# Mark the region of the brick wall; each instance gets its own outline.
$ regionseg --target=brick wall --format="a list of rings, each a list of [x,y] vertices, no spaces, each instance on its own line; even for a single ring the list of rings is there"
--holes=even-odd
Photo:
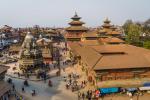
[[[121,70],[117,71],[119,70],[110,70],[104,71],[96,72],[97,76],[100,81],[113,80],[127,79],[131,79],[134,78],[132,79],[137,78],[150,78],[150,69],[125,69]]]

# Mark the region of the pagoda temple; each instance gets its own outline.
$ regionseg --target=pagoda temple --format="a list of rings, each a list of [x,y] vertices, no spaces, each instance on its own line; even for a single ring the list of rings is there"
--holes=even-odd
[[[117,29],[118,28],[113,25],[111,25],[111,22],[107,17],[104,21],[104,23],[100,29],[99,31],[99,35],[104,37],[105,36],[109,36],[120,37],[122,34],[122,32],[117,30]]]
[[[43,66],[43,59],[42,52],[36,43],[35,39],[34,38],[31,34],[30,32],[28,33],[27,34],[24,41],[22,45],[22,48],[20,54],[19,65],[20,69],[24,72],[28,72],[36,68],[39,68]]]
[[[106,34],[112,31],[112,25],[110,24],[111,22],[107,17],[104,21],[104,22],[100,29],[100,33],[106,33]]]
[[[86,23],[83,22],[79,20],[82,18],[78,16],[76,12],[75,11],[75,15],[71,18],[73,20],[68,24],[71,26],[66,28],[67,33],[65,35],[66,39],[70,41],[80,41],[81,39],[82,34],[88,31],[88,29],[82,25]]]
[[[103,29],[107,32],[112,30],[111,29],[112,25],[110,24],[111,22],[107,17],[104,21],[104,24],[102,25]]]

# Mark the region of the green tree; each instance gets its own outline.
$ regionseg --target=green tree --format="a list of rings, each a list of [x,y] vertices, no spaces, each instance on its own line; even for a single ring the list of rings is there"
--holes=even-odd
[[[127,20],[123,26],[124,31],[126,35],[126,42],[130,44],[137,45],[139,46],[140,40],[140,36],[142,29],[141,25],[138,24],[133,22],[132,20]]]
[[[150,41],[145,41],[144,44],[144,48],[149,49],[150,49]]]
[[[123,28],[126,35],[128,33],[129,25],[133,24],[133,21],[129,19],[130,20],[128,20],[124,23]]]
[[[140,35],[142,31],[142,27],[136,24],[130,24],[127,26],[126,35],[126,41],[130,44],[136,45],[139,46],[140,40]]]
[[[146,20],[143,24],[143,32],[146,33],[147,36],[150,35],[150,19]]]

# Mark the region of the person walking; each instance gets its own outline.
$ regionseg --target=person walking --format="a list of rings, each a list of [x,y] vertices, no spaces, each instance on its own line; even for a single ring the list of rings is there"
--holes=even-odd
[[[25,80],[23,84],[26,86],[29,86],[29,84],[27,80]]]
[[[10,78],[8,78],[7,82],[10,84],[12,84],[12,79]]]
[[[80,100],[81,96],[81,94],[79,90],[78,92],[78,100]]]
[[[52,82],[53,81],[49,80],[48,84],[51,88],[52,86]]]
[[[13,83],[12,88],[14,92],[15,90],[15,85]]]
[[[93,92],[89,91],[88,98],[88,100],[92,100],[92,93]]]
[[[32,90],[31,93],[32,96],[35,96],[36,95],[36,91],[34,90]]]
[[[18,73],[18,77],[20,77],[20,73],[18,71],[17,75]]]
[[[25,92],[24,86],[22,86],[22,92]]]
[[[82,95],[82,99],[84,100],[85,99],[85,95],[83,91]]]
[[[66,89],[68,89],[68,84],[64,85],[66,86]]]

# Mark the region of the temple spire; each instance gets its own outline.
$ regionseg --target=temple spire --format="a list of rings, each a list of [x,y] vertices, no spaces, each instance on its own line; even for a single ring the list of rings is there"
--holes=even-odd
[[[77,12],[75,12],[75,15],[70,19],[78,21],[82,18],[78,16]]]
[[[78,15],[76,11],[75,10],[75,15],[73,16],[78,17]]]
[[[110,24],[111,21],[110,21],[108,17],[106,17],[106,20],[105,18],[104,23],[106,23]]]

